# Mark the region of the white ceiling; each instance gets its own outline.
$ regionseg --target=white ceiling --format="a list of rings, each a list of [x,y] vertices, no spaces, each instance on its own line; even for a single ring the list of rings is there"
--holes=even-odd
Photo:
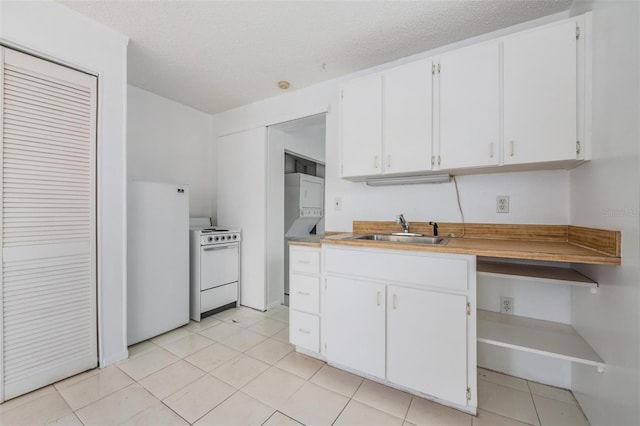
[[[192,0],[168,1],[60,0],[66,5],[130,37],[128,60],[128,76],[130,84],[212,114],[279,94],[278,80],[288,80],[293,90],[518,23],[566,10],[571,6],[571,0],[520,0],[324,1],[237,1]]]

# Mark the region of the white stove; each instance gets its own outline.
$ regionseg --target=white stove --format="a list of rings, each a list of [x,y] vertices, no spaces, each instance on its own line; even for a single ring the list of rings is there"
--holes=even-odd
[[[201,245],[209,245],[224,244],[230,242],[240,241],[241,233],[239,229],[235,228],[213,227],[207,227],[209,228],[200,229],[200,241]]]
[[[240,251],[241,231],[237,228],[206,225],[208,226],[192,226],[190,230],[191,276],[190,316],[192,320],[198,321],[207,316],[239,305],[240,275]]]

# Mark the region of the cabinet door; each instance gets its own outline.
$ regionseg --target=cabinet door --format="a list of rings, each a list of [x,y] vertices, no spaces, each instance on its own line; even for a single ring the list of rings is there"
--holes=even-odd
[[[500,115],[499,104],[500,100],[499,71],[499,45],[496,41],[454,51],[440,58],[440,71],[438,75],[440,90],[440,156],[442,169],[452,169],[495,165],[499,163],[499,131]]]
[[[328,277],[326,291],[326,322],[327,326],[326,337],[326,350],[327,358],[330,362],[355,369],[380,378],[385,378],[385,285],[378,284],[362,281],[332,277]]]
[[[432,83],[431,60],[425,60],[399,67],[383,74],[383,91],[384,95],[383,112],[383,173],[400,173],[431,170],[432,142]]]
[[[576,159],[577,119],[577,66],[576,23],[572,20],[516,35],[504,39],[504,164],[529,163]]]
[[[342,177],[349,177],[373,175],[381,173],[382,125],[382,79],[380,73],[348,82],[342,89],[342,119],[341,123],[342,135]]]
[[[467,329],[466,296],[454,295],[394,286],[388,286],[387,345],[387,380],[463,406],[467,404],[466,394],[467,384]]]

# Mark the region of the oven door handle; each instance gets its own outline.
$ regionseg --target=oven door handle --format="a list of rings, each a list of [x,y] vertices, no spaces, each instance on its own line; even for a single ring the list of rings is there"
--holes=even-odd
[[[213,246],[206,246],[201,249],[204,251],[222,250],[224,249],[237,248],[237,244],[233,244],[233,243],[229,245]]]

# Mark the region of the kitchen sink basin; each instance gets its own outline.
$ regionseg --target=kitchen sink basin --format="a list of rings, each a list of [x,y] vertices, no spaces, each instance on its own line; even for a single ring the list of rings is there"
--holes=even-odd
[[[366,235],[360,235],[351,237],[351,239],[358,240],[384,241],[393,242],[399,242],[415,244],[436,245],[442,245],[446,244],[448,240],[442,237],[422,236],[405,235],[395,234],[368,234]]]

